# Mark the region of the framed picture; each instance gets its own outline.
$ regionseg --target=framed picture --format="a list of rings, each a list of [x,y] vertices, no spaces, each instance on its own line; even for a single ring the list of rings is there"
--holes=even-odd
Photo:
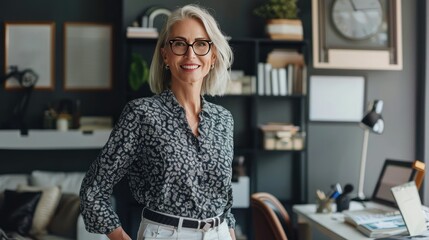
[[[310,84],[309,88],[310,92],[309,97],[309,120],[312,121],[351,122],[360,122],[363,116],[364,111],[365,85],[365,78],[362,76],[321,76],[315,75],[310,77]]]
[[[36,23],[18,22],[5,22],[5,70],[4,68],[5,75],[10,72],[12,66],[16,66],[18,71],[31,70],[38,76],[38,79],[34,86],[37,89],[53,90],[54,82],[54,62],[55,40],[55,23],[51,22],[40,22]],[[11,78],[5,82],[5,89],[15,89],[20,88],[19,82]]]
[[[373,70],[401,70],[403,66],[402,53],[402,35],[401,4],[401,0],[312,0],[312,22],[313,44],[313,64],[315,68],[346,69]]]
[[[109,24],[87,23],[65,23],[64,26],[64,46],[65,50],[64,57],[64,90],[111,90],[112,86],[112,26]]]

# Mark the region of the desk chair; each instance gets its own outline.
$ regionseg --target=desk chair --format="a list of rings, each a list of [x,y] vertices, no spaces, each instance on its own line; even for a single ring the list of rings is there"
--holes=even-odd
[[[415,171],[416,171],[415,180],[415,184],[416,182],[417,189],[420,189],[421,185],[422,185],[424,176],[425,174],[425,163],[422,162],[418,160],[415,160],[412,166]]]
[[[284,240],[293,239],[293,229],[291,220],[288,213],[278,199],[272,195],[268,193],[261,192],[252,194],[251,199],[251,203],[253,224],[253,228],[255,240]]]

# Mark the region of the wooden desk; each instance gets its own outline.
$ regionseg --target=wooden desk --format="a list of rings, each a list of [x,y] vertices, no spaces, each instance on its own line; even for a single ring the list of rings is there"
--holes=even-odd
[[[299,224],[307,224],[310,226],[306,228],[307,231],[298,239],[312,239],[311,233],[313,228],[317,229],[322,233],[331,239],[371,239],[373,238],[368,238],[354,227],[348,224],[344,223],[344,216],[340,213],[316,213],[316,204],[305,204],[301,205],[293,205],[293,212],[297,215]],[[349,209],[357,210],[364,208],[358,203],[352,202]],[[332,210],[335,211],[335,206]]]

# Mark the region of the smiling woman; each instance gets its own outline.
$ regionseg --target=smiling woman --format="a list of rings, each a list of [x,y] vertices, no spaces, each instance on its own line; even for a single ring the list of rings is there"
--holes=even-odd
[[[206,32],[204,27],[200,21],[192,18],[186,18],[173,24],[167,39],[170,44],[161,48],[161,52],[165,66],[167,66],[171,74],[171,89],[187,87],[183,85],[190,84],[199,96],[203,82],[203,79],[207,76],[210,70],[215,63],[216,57],[216,51],[215,47],[211,52],[210,44],[211,40]],[[192,50],[188,51],[191,46]],[[191,109],[186,109],[191,111]]]
[[[120,181],[125,175],[129,176],[130,188],[136,200],[144,206],[137,240],[157,238],[167,239],[196,239],[227,240],[235,239],[235,218],[231,212],[232,198],[233,123],[232,114],[222,107],[206,101],[203,94],[218,95],[224,94],[229,78],[228,70],[232,63],[232,51],[213,17],[204,9],[195,5],[188,5],[178,9],[171,14],[159,36],[152,62],[150,74],[150,88],[156,95],[152,97],[136,99],[128,103],[101,154],[90,168],[83,182],[81,192],[82,212],[88,229],[95,232],[107,234],[110,239],[131,239],[121,226],[119,220],[106,199],[116,183]]]

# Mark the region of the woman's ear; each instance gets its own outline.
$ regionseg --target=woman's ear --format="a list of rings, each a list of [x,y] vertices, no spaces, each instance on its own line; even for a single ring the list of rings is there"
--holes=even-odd
[[[212,60],[212,64],[215,64],[216,60],[217,59],[216,54],[212,54],[212,58],[211,56]]]
[[[165,48],[161,48],[160,51],[161,49],[161,53],[164,63],[167,63],[167,54]]]

